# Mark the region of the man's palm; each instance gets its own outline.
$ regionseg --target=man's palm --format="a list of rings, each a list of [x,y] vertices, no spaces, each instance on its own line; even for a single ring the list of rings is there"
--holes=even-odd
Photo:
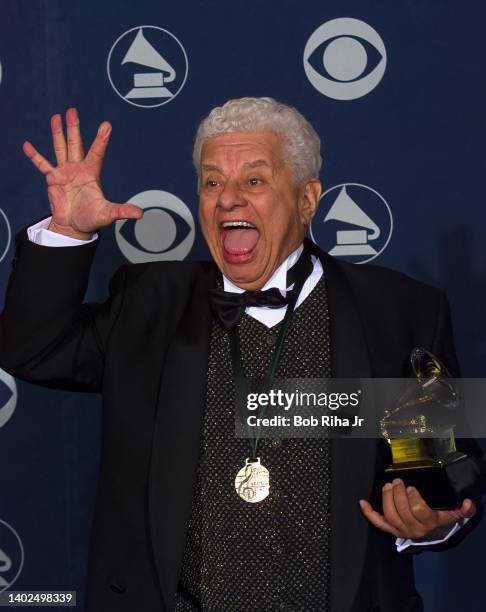
[[[89,232],[110,222],[102,217],[102,212],[110,204],[104,196],[99,181],[94,177],[91,168],[87,167],[85,162],[69,163],[57,168],[46,176],[48,187],[48,195],[52,213],[52,221],[59,226],[69,226],[81,232]]]
[[[118,219],[129,218],[139,218],[144,214],[141,208],[131,204],[113,204],[106,199],[100,186],[100,176],[105,153],[111,132],[111,125],[107,122],[103,122],[86,156],[85,157],[80,133],[78,116],[75,109],[69,109],[66,114],[67,134],[67,144],[63,132],[61,115],[54,115],[51,119],[52,138],[57,162],[55,167],[28,142],[24,142],[23,151],[46,177],[48,196],[52,214],[50,229],[69,235],[88,236],[97,229]]]

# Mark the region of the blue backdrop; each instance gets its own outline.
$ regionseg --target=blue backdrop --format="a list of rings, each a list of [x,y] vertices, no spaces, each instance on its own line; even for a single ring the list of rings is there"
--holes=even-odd
[[[327,192],[311,228],[318,244],[348,259],[392,267],[446,289],[452,305],[457,346],[464,376],[485,375],[486,341],[484,306],[486,299],[486,255],[482,179],[485,167],[484,3],[478,1],[430,0],[313,2],[285,0],[275,3],[255,0],[234,4],[223,0],[129,1],[2,0],[0,7],[0,161],[0,288],[4,292],[13,255],[12,236],[22,227],[50,214],[43,178],[23,155],[20,147],[26,138],[51,157],[49,116],[75,105],[79,110],[85,143],[89,145],[101,120],[110,119],[114,128],[102,178],[106,196],[114,202],[133,201],[151,210],[145,222],[120,224],[104,230],[92,273],[87,300],[105,299],[108,281],[117,267],[127,261],[208,256],[197,225],[197,194],[191,155],[195,127],[211,108],[232,97],[268,95],[297,107],[313,124],[322,138],[324,161],[322,179]],[[0,589],[77,589],[82,600],[88,538],[97,472],[101,401],[98,397],[37,388],[0,372],[0,454],[1,476],[0,517]],[[459,547],[444,553],[426,553],[416,558],[417,582],[429,612],[484,611],[486,603],[482,582],[485,524]]]

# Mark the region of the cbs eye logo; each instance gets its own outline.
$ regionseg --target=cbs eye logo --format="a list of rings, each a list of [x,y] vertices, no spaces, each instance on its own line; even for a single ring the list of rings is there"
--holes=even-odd
[[[7,590],[18,578],[22,570],[24,563],[24,550],[21,538],[15,529],[5,521],[0,519],[0,592]]]
[[[0,209],[0,262],[4,259],[10,247],[12,235],[12,233],[9,221],[6,215],[2,209]],[[1,77],[1,66],[0,68],[0,79]]]
[[[184,202],[171,193],[159,190],[149,190],[131,197],[128,201],[144,209],[144,216],[137,220],[132,219],[118,220],[115,225],[115,235],[118,246],[126,258],[133,263],[140,263],[167,260],[182,260],[188,255],[194,242],[195,234],[195,224],[191,212]]]
[[[14,378],[4,370],[0,369],[0,428],[6,424],[12,416],[16,407],[18,395],[16,383]]]
[[[318,27],[309,38],[304,50],[303,60],[305,72],[311,84],[323,95],[338,100],[350,100],[359,98],[367,94],[375,88],[381,80],[385,71],[387,58],[384,44],[378,33],[370,26],[364,22],[353,18],[339,18],[327,22]]]

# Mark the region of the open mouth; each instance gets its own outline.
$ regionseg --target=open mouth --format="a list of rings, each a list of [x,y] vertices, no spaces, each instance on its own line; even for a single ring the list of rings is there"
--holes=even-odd
[[[224,259],[230,263],[246,263],[252,259],[259,241],[260,233],[255,225],[245,220],[236,220],[232,221],[225,221],[220,224],[220,232]]]

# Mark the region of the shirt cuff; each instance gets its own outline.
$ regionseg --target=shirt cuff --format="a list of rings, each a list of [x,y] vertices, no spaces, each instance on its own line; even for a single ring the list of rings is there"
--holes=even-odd
[[[52,218],[52,216],[50,216],[28,227],[27,230],[28,237],[30,241],[40,245],[54,247],[76,246],[79,245],[86,244],[95,240],[99,237],[95,232],[90,240],[85,240],[73,238],[47,229]]]
[[[395,543],[397,548],[397,551],[400,552],[411,546],[427,546],[439,544],[445,542],[461,529],[467,522],[470,518],[464,518],[459,521],[455,523],[451,529],[443,539],[434,540],[428,541],[418,541],[410,539],[401,538],[397,538]]]

